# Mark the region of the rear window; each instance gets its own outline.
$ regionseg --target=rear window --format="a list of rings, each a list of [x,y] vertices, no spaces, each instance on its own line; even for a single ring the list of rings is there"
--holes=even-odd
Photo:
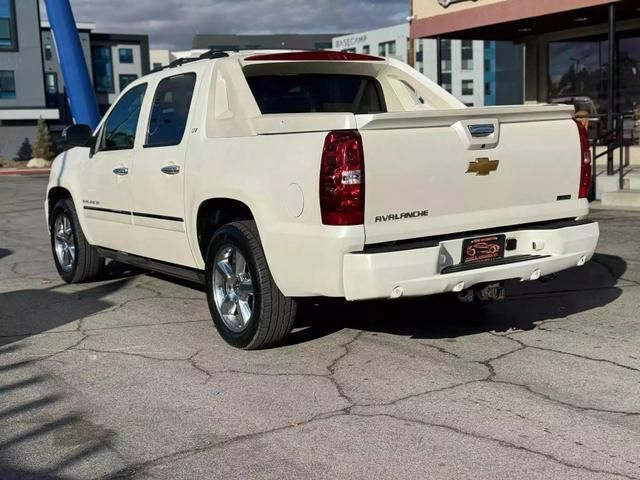
[[[263,114],[301,113],[322,112],[347,112],[357,114],[382,113],[386,111],[380,85],[374,78],[368,76],[337,74],[296,74],[292,75],[269,75],[248,77],[247,81],[260,109]]]

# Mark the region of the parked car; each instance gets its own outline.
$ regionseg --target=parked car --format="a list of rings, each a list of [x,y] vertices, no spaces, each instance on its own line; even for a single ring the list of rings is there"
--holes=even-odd
[[[45,204],[55,264],[63,280],[72,283],[96,280],[108,258],[203,283],[215,326],[227,343],[246,350],[281,345],[293,327],[298,301],[307,297],[337,297],[349,300],[390,299],[454,292],[464,301],[481,304],[503,297],[505,279],[533,280],[586,263],[594,253],[599,234],[598,225],[587,218],[591,165],[586,132],[572,119],[572,106],[519,106],[468,108],[440,87],[400,61],[346,52],[291,52],[211,54],[195,61],[175,62],[170,68],[142,77],[127,87],[94,131],[79,124],[65,130],[66,141],[76,147],[57,157],[52,167]]]

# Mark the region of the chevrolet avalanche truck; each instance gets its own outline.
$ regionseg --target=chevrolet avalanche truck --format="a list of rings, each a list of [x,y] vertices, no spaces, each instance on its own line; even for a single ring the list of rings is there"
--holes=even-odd
[[[502,297],[505,280],[535,280],[585,263],[592,258],[599,235],[598,224],[588,220],[587,192],[590,186],[591,158],[585,131],[572,119],[572,107],[546,105],[469,108],[410,67],[395,60],[341,52],[209,52],[198,59],[181,59],[128,85],[94,131],[80,124],[66,128],[65,142],[75,147],[58,156],[52,166],[45,205],[55,266],[66,283],[87,282],[98,278],[107,258],[204,284],[214,325],[226,342],[238,348],[255,349],[281,345],[294,326],[297,304],[306,297],[336,297],[350,300],[393,299],[453,292],[463,301],[480,305]]]

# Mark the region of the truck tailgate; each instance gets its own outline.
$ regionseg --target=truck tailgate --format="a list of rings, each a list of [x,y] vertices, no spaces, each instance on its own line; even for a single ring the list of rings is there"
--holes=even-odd
[[[587,215],[587,201],[578,199],[580,176],[581,149],[578,129],[571,117],[573,109],[569,107],[530,106],[524,107],[499,107],[401,113],[392,113],[355,116],[363,140],[365,164],[365,232],[367,245],[455,233],[478,231],[499,227]]]

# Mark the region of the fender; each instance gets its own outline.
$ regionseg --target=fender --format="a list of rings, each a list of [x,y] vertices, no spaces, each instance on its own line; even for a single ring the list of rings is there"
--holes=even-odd
[[[81,207],[80,182],[79,174],[81,170],[80,165],[82,161],[88,158],[88,149],[76,147],[66,151],[56,157],[53,162],[51,167],[49,179],[46,191],[45,210],[46,221],[49,229],[49,209],[54,206],[49,204],[49,194],[52,189],[58,187],[64,188],[70,193],[71,197],[74,202],[80,225],[88,242],[94,244],[90,231],[87,227],[84,211]]]

